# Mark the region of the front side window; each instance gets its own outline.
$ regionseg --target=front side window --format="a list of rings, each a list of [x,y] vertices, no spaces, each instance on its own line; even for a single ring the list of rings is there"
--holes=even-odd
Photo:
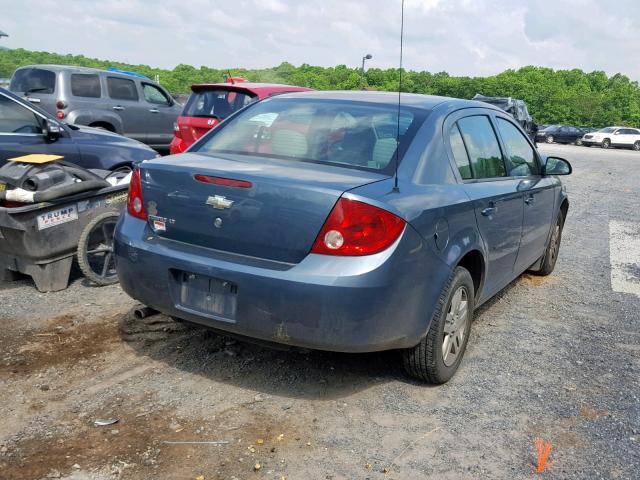
[[[222,89],[211,89],[194,91],[190,97],[184,109],[183,116],[224,119],[236,111],[258,99],[256,95],[240,92],[231,91]]]
[[[92,74],[71,74],[71,92],[73,96],[82,97],[99,98],[101,95],[100,79],[98,75]]]
[[[117,77],[107,77],[107,85],[110,98],[120,100],[138,101],[139,96],[136,87],[135,82],[131,80]]]
[[[513,124],[506,120],[501,118],[497,118],[497,126],[506,148],[506,152],[510,165],[510,176],[522,176],[537,175],[539,171],[535,152],[527,140]]]
[[[463,118],[458,121],[458,125],[471,161],[471,165],[474,178],[479,179],[501,177],[507,176],[507,174],[499,144],[495,133],[487,116],[481,115]]]
[[[56,84],[56,76],[55,72],[39,68],[24,68],[16,71],[11,80],[9,89],[14,92],[27,93],[33,93],[50,94],[54,93]]]
[[[168,97],[160,89],[155,86],[148,84],[143,84],[143,92],[145,100],[149,103],[168,106],[171,103]]]
[[[396,138],[398,127],[397,106],[366,103],[345,100],[285,99],[274,97],[250,107],[225,123],[198,150],[204,153],[253,155],[328,164],[388,172],[392,172],[397,145]],[[428,112],[423,110],[404,107],[400,115],[400,140],[399,161]]]
[[[37,116],[33,112],[16,102],[0,94],[0,134],[5,134],[9,133],[16,134],[39,134],[43,132]]]

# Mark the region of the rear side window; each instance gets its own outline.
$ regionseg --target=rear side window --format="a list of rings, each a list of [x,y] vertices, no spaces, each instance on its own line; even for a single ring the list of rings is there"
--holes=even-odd
[[[25,93],[37,93],[50,94],[54,93],[56,85],[56,74],[51,71],[38,68],[24,68],[16,71],[14,74],[10,84],[10,91]]]
[[[100,79],[98,75],[92,74],[71,74],[71,92],[73,96],[82,97],[99,98],[101,95]]]
[[[109,96],[113,99],[136,101],[139,99],[136,86],[134,81],[127,79],[115,77],[107,77],[107,83]]]
[[[184,109],[183,116],[224,119],[236,111],[258,99],[257,96],[241,92],[237,92],[220,89],[212,89],[196,91],[192,93]]]
[[[506,176],[506,170],[499,144],[495,133],[487,116],[474,116],[461,119],[457,122],[464,141],[471,163],[472,171],[476,179],[502,177]]]
[[[37,117],[32,111],[0,94],[0,134],[37,134],[42,133],[42,129]]]
[[[510,176],[522,176],[535,175],[539,174],[539,170],[535,153],[533,149],[527,140],[515,126],[506,120],[497,117],[497,126],[507,150],[507,154],[510,165]]]
[[[454,158],[460,174],[463,180],[471,179],[473,178],[469,159],[462,136],[456,123],[450,130],[450,143]]]

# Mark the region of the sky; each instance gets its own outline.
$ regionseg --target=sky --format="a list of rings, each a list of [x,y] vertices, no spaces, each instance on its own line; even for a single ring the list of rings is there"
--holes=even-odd
[[[285,60],[297,66],[303,63],[324,66],[347,65],[356,67],[367,52],[374,57],[366,63],[368,67],[388,68],[398,65],[401,0],[14,0],[0,0],[0,30],[9,34],[9,38],[0,38],[0,46],[72,54],[165,68],[182,63],[196,66],[261,68],[276,66]],[[640,81],[640,0],[618,0],[613,4],[599,0],[405,0],[404,66],[414,70],[445,71],[453,75],[485,76],[528,65],[548,66],[557,69],[603,70],[609,74],[620,72]]]

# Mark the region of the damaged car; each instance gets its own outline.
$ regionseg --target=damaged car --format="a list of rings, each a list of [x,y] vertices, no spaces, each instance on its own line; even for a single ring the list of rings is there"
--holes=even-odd
[[[541,157],[520,125],[507,112],[482,102],[403,93],[400,107],[397,92],[306,92],[283,94],[248,106],[195,143],[187,153],[142,162],[133,173],[126,210],[116,227],[114,247],[121,286],[131,297],[160,312],[234,335],[300,347],[342,352],[401,351],[408,374],[433,384],[447,382],[459,368],[467,345],[474,311],[526,270],[548,276],[556,264],[569,202],[558,176],[571,173],[571,165],[559,157]]]

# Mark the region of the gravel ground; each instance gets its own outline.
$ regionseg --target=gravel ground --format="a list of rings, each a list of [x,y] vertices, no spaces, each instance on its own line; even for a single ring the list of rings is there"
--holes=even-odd
[[[218,337],[206,331],[178,324],[159,314],[137,322],[129,313],[134,304],[118,287],[93,288],[77,275],[67,291],[39,295],[28,280],[0,284],[0,408],[0,479],[64,478],[69,479],[273,479],[538,478],[636,478],[640,469],[640,297],[611,290],[609,255],[609,220],[640,223],[640,153],[569,146],[543,145],[540,150],[570,159],[575,173],[566,180],[571,205],[556,273],[546,279],[523,275],[477,313],[464,363],[452,382],[440,387],[424,386],[405,377],[395,352],[359,355],[274,350]],[[545,473],[536,474],[536,438],[553,445]],[[96,418],[115,418],[119,423],[97,427],[93,423]],[[224,441],[220,444],[165,443]]]

